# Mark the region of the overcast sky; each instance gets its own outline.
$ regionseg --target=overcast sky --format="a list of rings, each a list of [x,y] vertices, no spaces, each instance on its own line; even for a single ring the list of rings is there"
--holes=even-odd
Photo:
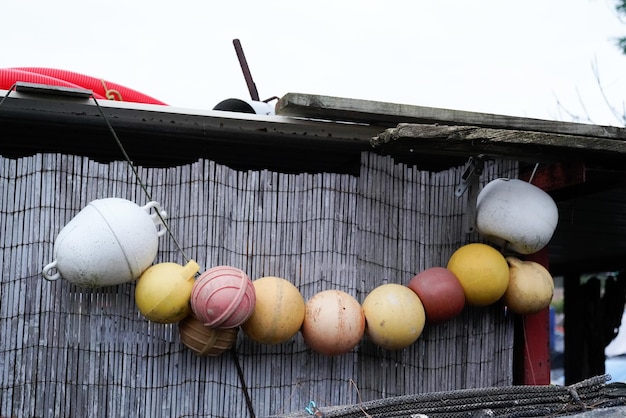
[[[0,68],[19,66],[45,66],[80,72],[133,88],[174,106],[195,109],[210,109],[225,97],[250,98],[231,40],[240,38],[261,99],[293,92],[310,93],[462,110],[571,121],[570,113],[598,124],[620,125],[601,96],[600,82],[611,104],[622,113],[626,94],[626,57],[615,47],[615,38],[626,35],[626,22],[619,21],[614,0],[410,0],[232,1],[140,0],[3,0],[0,46]]]

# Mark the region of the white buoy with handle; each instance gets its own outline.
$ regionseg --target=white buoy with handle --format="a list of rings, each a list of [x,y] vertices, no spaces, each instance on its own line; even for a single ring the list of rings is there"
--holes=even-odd
[[[162,221],[167,215],[157,202],[151,202],[141,207],[129,200],[118,198],[106,198],[92,201],[73,218],[60,232],[55,240],[54,253],[54,260],[43,268],[42,275],[48,280],[56,280],[62,278],[78,286],[93,288],[115,285],[135,280],[153,263],[158,251],[158,238],[166,233],[166,228]],[[157,213],[150,213],[153,208]]]

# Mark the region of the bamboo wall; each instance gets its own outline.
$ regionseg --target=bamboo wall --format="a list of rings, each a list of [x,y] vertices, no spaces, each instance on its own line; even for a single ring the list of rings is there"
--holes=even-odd
[[[148,200],[125,162],[102,164],[81,157],[47,154],[18,159],[0,159],[0,261],[3,269],[0,287],[0,416],[109,417],[244,417],[249,415],[234,359],[230,352],[218,357],[199,358],[180,343],[177,326],[150,323],[140,315],[134,304],[134,283],[94,290],[80,289],[65,281],[44,281],[40,269],[52,260],[55,237],[67,222],[94,198],[121,197],[143,205]],[[297,286],[306,300],[321,290],[342,289],[362,301],[370,290],[384,283],[407,283],[413,275],[427,267],[445,265],[453,250],[478,238],[463,231],[463,215],[467,200],[453,195],[464,167],[433,173],[396,163],[390,158],[364,152],[360,176],[332,174],[290,174],[261,171],[236,171],[205,159],[182,167],[138,169],[152,197],[168,212],[169,227],[185,254],[200,263],[201,271],[216,265],[231,265],[245,270],[252,279],[268,275],[284,277]],[[243,376],[257,417],[302,410],[312,399],[319,406],[348,404],[397,395],[466,388],[508,385],[512,383],[512,321],[500,308],[466,309],[458,319],[436,326],[427,326],[417,343],[404,350],[388,353],[364,339],[354,351],[337,357],[325,357],[307,349],[300,334],[282,345],[260,345],[239,334],[236,349]],[[483,183],[497,177],[516,177],[516,163],[489,162],[481,179]],[[157,260],[184,263],[184,258],[170,236],[161,237]]]

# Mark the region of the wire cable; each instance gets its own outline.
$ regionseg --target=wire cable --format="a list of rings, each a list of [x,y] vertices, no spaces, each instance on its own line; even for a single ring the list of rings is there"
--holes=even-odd
[[[120,149],[126,161],[130,167],[137,181],[141,187],[149,201],[153,200],[151,195],[145,184],[142,181],[136,168],[136,167],[130,158],[108,118],[105,114],[97,99],[92,94],[92,98],[99,112],[106,124],[109,131],[113,137],[117,145]],[[187,256],[182,247],[174,235],[164,218],[159,211],[155,212],[163,224],[174,243],[186,262],[190,262],[190,258]]]

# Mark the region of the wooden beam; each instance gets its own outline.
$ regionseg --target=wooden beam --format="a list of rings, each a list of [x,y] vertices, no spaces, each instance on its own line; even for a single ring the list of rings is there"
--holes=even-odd
[[[387,152],[419,152],[447,155],[464,155],[469,156],[481,154],[488,157],[514,159],[523,161],[546,162],[576,160],[595,158],[624,160],[626,156],[626,141],[613,139],[553,133],[504,129],[485,128],[472,126],[431,125],[419,124],[400,124],[395,128],[389,128],[371,140],[372,147],[383,149]]]
[[[281,115],[339,121],[347,121],[374,125],[391,127],[401,123],[437,124],[450,125],[464,125],[543,132],[547,132],[618,139],[626,140],[626,129],[615,127],[545,120],[438,108],[346,98],[298,93],[288,93],[279,100],[276,106],[276,114]]]

